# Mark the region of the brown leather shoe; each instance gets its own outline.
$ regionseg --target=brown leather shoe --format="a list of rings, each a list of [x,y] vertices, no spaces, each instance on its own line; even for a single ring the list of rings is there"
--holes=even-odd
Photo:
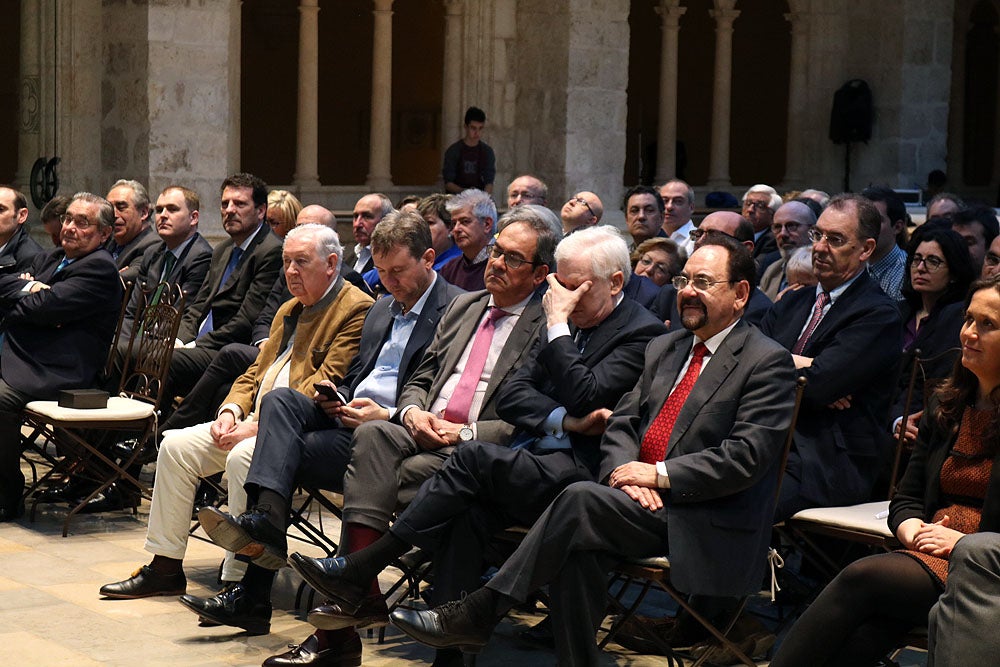
[[[181,595],[186,592],[186,578],[183,572],[167,575],[159,574],[148,565],[144,565],[134,572],[130,578],[119,582],[107,584],[101,587],[99,594],[108,598],[121,599],[133,599],[156,596],[164,596]]]
[[[316,636],[312,635],[299,645],[289,645],[290,650],[284,653],[267,658],[263,663],[263,667],[292,667],[305,665],[315,667],[357,667],[361,665],[362,657],[362,647],[360,637],[355,633],[351,639],[341,645],[318,651],[319,642]]]
[[[383,595],[365,597],[355,614],[347,614],[336,601],[330,601],[326,604],[313,609],[308,613],[307,620],[312,626],[325,630],[336,630],[346,627],[355,627],[359,629],[370,627],[380,627],[388,624],[388,609]]]

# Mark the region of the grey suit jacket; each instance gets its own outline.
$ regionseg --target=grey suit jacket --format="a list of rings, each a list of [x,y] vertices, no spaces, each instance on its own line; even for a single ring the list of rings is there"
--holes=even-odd
[[[673,582],[683,591],[709,595],[732,596],[757,591],[764,571],[766,551],[770,538],[779,460],[794,405],[794,368],[789,352],[741,320],[726,337],[694,385],[675,422],[664,459],[672,488],[662,491],[666,513]],[[655,339],[647,348],[643,374],[634,389],[623,397],[616,407],[602,442],[601,480],[605,480],[617,466],[638,459],[642,438],[664,403],[692,347],[692,333],[683,330]]]
[[[489,301],[489,292],[483,290],[458,296],[451,303],[442,317],[432,341],[413,376],[404,388],[398,402],[399,406],[415,405],[426,411],[433,405],[446,381],[455,369],[468,343],[472,339]],[[545,321],[540,298],[536,293],[526,306],[502,350],[490,378],[476,425],[478,439],[499,444],[508,444],[514,429],[512,425],[500,419],[496,411],[496,395],[498,386],[528,359],[531,347]]]
[[[147,248],[161,241],[152,224],[148,224],[130,243],[125,245],[116,260],[122,280],[135,282],[138,276],[143,255]],[[116,245],[112,236],[108,242],[107,247],[110,252]]]

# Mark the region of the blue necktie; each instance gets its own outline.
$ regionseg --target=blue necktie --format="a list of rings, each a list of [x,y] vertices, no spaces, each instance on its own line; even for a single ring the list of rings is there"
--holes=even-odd
[[[243,253],[243,249],[238,246],[233,248],[231,256],[220,281],[219,288],[226,284],[227,281],[235,269]],[[214,330],[213,312],[210,310],[208,315],[198,333],[199,338]]]
[[[65,257],[57,266],[53,274],[54,275],[58,273],[70,264],[71,260]]]

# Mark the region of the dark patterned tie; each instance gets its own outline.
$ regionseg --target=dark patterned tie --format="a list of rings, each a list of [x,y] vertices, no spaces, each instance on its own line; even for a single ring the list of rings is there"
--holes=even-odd
[[[823,310],[830,301],[830,297],[827,292],[821,291],[817,296],[811,318],[808,324],[795,344],[792,349],[792,353],[798,355],[802,354],[805,346],[821,320],[823,315]]]

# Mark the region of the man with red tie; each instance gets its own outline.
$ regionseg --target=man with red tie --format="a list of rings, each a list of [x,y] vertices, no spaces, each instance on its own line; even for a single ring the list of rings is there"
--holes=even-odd
[[[495,625],[506,612],[543,585],[550,584],[555,641],[560,664],[593,665],[600,661],[594,633],[606,613],[606,572],[619,557],[670,554],[674,584],[685,593],[736,597],[759,589],[768,545],[778,462],[793,406],[793,365],[789,353],[741,320],[756,270],[748,250],[738,242],[723,238],[695,251],[676,283],[684,330],[660,337],[648,345],[640,381],[617,404],[601,443],[600,482],[578,482],[565,489],[542,514],[519,547],[487,585],[457,602],[425,611],[397,609],[390,618],[408,635],[434,647],[476,650],[487,643]],[[351,593],[351,567],[344,567],[338,581],[327,578],[324,593]]]

